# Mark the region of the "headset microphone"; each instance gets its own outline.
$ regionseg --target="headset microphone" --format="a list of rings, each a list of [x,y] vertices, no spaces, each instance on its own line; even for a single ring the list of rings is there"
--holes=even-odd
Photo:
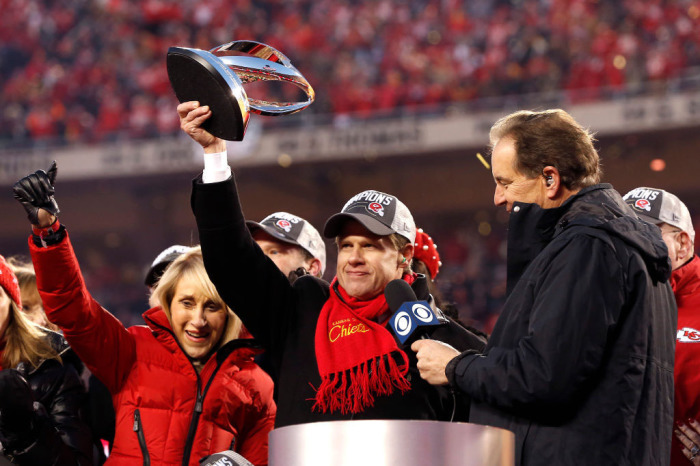
[[[425,335],[428,328],[429,327],[443,324],[435,314],[427,301],[422,301],[418,300],[413,290],[409,284],[401,279],[395,279],[388,283],[385,289],[385,296],[390,309],[393,313],[389,320],[389,325],[396,337],[402,345],[407,343],[408,341],[417,339]]]

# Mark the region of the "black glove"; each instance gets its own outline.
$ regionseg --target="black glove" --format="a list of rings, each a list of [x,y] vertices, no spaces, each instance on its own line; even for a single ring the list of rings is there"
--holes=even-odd
[[[56,216],[60,213],[59,209],[54,197],[55,190],[54,183],[57,172],[57,166],[54,160],[47,173],[43,170],[38,170],[34,173],[26,176],[18,181],[13,186],[14,197],[19,201],[27,212],[30,222],[34,225],[39,225],[39,219],[38,217],[39,209],[43,209]]]
[[[17,370],[11,369],[0,370],[0,441],[6,450],[19,450],[35,441],[33,430],[34,411],[33,406],[34,399],[32,391],[28,383]]]

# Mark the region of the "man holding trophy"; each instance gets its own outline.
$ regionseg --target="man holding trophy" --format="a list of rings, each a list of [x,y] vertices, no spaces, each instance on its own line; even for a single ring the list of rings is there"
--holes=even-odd
[[[387,284],[393,280],[404,280],[419,299],[430,300],[424,277],[414,274],[410,268],[415,238],[415,224],[409,210],[396,197],[375,191],[366,191],[355,196],[326,223],[323,233],[327,238],[335,238],[339,253],[336,277],[331,284],[312,276],[303,276],[292,285],[254,242],[246,225],[239,202],[236,183],[227,162],[225,137],[217,137],[218,126],[210,121],[216,118],[218,102],[197,100],[182,102],[177,109],[183,131],[203,147],[204,153],[204,171],[193,183],[192,206],[197,220],[204,259],[208,274],[226,302],[241,316],[244,324],[266,350],[277,374],[278,410],[276,426],[331,420],[370,419],[396,419],[467,420],[468,402],[442,387],[433,387],[420,379],[409,344],[397,341],[388,324],[392,311],[384,295]],[[464,351],[482,349],[485,342],[434,309],[437,324],[426,331],[426,336],[458,346]],[[255,79],[273,79],[274,72],[261,62],[243,61],[240,56],[227,56],[227,63],[245,83]],[[252,112],[270,115],[297,111],[307,103],[274,103],[248,100]],[[292,66],[283,81],[293,75],[296,84],[312,99],[313,92]],[[255,52],[270,57],[281,57],[262,44]],[[226,93],[229,102],[242,93],[239,88]],[[245,118],[228,118],[229,124],[240,124]],[[245,108],[245,103],[230,108]]]

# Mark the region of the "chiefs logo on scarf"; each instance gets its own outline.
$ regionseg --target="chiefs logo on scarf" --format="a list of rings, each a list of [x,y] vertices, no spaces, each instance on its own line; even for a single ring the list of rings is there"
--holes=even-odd
[[[361,301],[348,296],[335,278],[331,285],[331,294],[320,313],[316,328],[315,341],[316,358],[322,381],[317,391],[313,409],[325,412],[357,413],[374,405],[375,397],[389,395],[398,390],[404,392],[410,389],[410,384],[405,376],[408,371],[408,357],[397,345],[391,333],[385,328],[372,320],[385,313],[389,309],[383,294],[369,301]]]

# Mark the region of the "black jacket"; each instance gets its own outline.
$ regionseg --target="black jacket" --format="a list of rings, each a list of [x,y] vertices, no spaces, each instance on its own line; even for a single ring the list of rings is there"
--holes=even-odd
[[[34,395],[35,417],[34,423],[38,426],[36,439],[26,448],[19,452],[14,451],[6,452],[14,464],[25,465],[78,465],[85,466],[93,464],[93,449],[91,431],[82,418],[82,411],[86,402],[86,390],[74,364],[80,364],[67,343],[59,333],[47,331],[47,338],[56,351],[62,356],[63,364],[54,359],[42,361],[36,369],[22,363],[16,368],[26,379]]]
[[[415,354],[408,347],[403,348],[409,357],[411,390],[407,393],[378,398],[374,406],[355,416],[312,412],[315,392],[321,381],[316,364],[314,336],[319,313],[329,296],[329,283],[311,276],[301,277],[292,284],[270,259],[266,257],[249,234],[239,202],[234,178],[218,183],[202,184],[200,179],[193,180],[192,207],[197,221],[204,262],[209,276],[223,299],[241,318],[246,327],[266,350],[273,370],[278,395],[276,427],[309,422],[348,419],[407,419],[466,420],[467,407],[464,398],[456,396],[448,387],[433,387],[421,379],[417,370]],[[450,320],[434,330],[431,337],[445,342],[463,351],[469,349],[483,349],[485,341]],[[415,288],[419,297],[427,295],[427,288],[417,289],[425,283],[418,279]]]
[[[473,398],[470,421],[508,429],[516,433],[516,464],[537,465],[668,465],[673,416],[673,376],[676,306],[668,280],[671,270],[667,250],[657,227],[640,221],[611,186],[603,184],[583,189],[560,207],[544,210],[533,204],[514,204],[508,236],[508,299],[483,355],[464,355],[450,362],[447,371],[450,381]]]

